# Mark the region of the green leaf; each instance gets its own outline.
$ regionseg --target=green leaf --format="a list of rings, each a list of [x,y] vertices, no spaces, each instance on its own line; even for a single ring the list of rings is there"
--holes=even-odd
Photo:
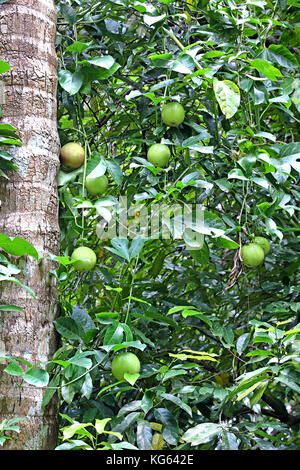
[[[193,310],[189,309],[188,310],[184,310],[181,315],[185,318],[189,316],[195,316],[200,319],[209,326],[211,327],[212,325],[212,323],[210,319],[206,316],[197,310]]]
[[[44,370],[31,368],[26,371],[23,376],[24,381],[25,381],[30,384],[39,387],[45,387],[48,385],[49,379],[49,374]]]
[[[75,41],[74,43],[64,49],[66,50],[64,51],[68,51],[80,54],[89,47],[92,43],[92,42],[88,44],[78,41]]]
[[[142,399],[141,402],[141,407],[145,414],[146,413],[153,407],[153,399],[155,395],[156,394],[152,391],[147,390],[144,394]]]
[[[85,357],[85,354],[83,353],[77,353],[72,357],[67,359],[68,362],[72,364],[79,366],[77,367],[82,367],[88,369],[90,369],[92,366],[92,360],[89,358]]]
[[[77,21],[77,15],[74,9],[70,6],[64,3],[60,4],[60,12],[65,20],[69,23],[70,26],[74,26]]]
[[[117,345],[110,345],[100,346],[101,349],[103,349],[108,352],[111,351],[117,352],[118,351],[122,349],[132,347],[143,351],[146,347],[146,345],[142,343],[138,340],[139,341],[127,341]]]
[[[275,81],[282,77],[280,70],[271,65],[268,61],[261,59],[256,59],[252,60],[249,60],[250,68],[254,68],[267,77],[270,81]]]
[[[274,356],[274,354],[270,351],[257,349],[257,350],[252,351],[246,354],[246,356]]]
[[[0,247],[5,251],[10,254],[14,256],[20,256],[27,255],[31,256],[37,260],[39,259],[38,254],[36,250],[30,243],[23,239],[18,237],[11,238],[4,234],[0,234]]]
[[[17,362],[12,362],[3,370],[6,372],[11,375],[15,376],[19,376],[23,374],[23,372],[21,368],[20,367]]]
[[[76,439],[78,440],[72,439],[68,441],[70,442],[65,442],[56,447],[55,450],[67,450],[78,449],[89,450],[93,450],[93,448],[84,441]]]
[[[0,311],[24,311],[24,309],[20,307],[12,305],[0,305]]]
[[[77,324],[85,333],[97,327],[95,325],[90,315],[86,312],[86,310],[78,306],[73,306],[73,311],[71,317]]]
[[[238,396],[236,400],[236,401],[240,401],[248,395],[258,387],[264,387],[269,383],[266,381],[260,381],[254,384],[250,387],[240,394]]]
[[[215,78],[213,80],[213,87],[216,98],[223,113],[227,119],[231,118],[237,111],[240,104],[240,91],[237,85],[233,82],[229,80],[225,80],[221,81]]]
[[[58,178],[58,186],[63,186],[73,181],[77,178],[77,176],[83,172],[83,168],[79,168],[75,170],[70,172],[64,172],[64,171],[60,169],[59,171]]]
[[[228,174],[228,179],[237,179],[241,180],[248,181],[248,180],[241,169],[235,168],[231,170],[230,170]]]
[[[100,67],[104,68],[108,70],[114,65],[115,61],[115,60],[112,56],[108,55],[100,57],[98,57],[87,60],[89,61],[87,62],[98,67]]]
[[[236,347],[238,354],[242,354],[243,352],[247,347],[249,343],[251,337],[251,333],[245,333],[239,337],[236,343]]]
[[[4,73],[10,70],[10,65],[6,62],[2,60],[0,60],[0,73]]]
[[[68,317],[59,317],[58,319],[54,321],[54,323],[55,327],[59,334],[60,334],[68,340],[81,339],[78,328],[77,324],[72,318]]]
[[[135,411],[139,409],[141,409],[141,400],[134,400],[134,401],[127,403],[119,410],[118,415],[119,416],[121,416],[133,411]]]
[[[103,345],[112,345],[122,343],[124,332],[123,327],[120,325],[118,320],[114,321],[112,325],[108,328],[105,334],[103,342]]]
[[[299,377],[297,373],[296,373],[294,378],[293,375],[289,374],[289,371],[285,371],[279,375],[275,380],[277,381],[275,382],[279,382],[293,390],[298,394],[300,394]]]
[[[134,412],[130,413],[125,417],[122,416],[122,422],[113,427],[111,431],[114,432],[124,433],[133,423],[135,423],[140,416],[141,413],[139,412]]]
[[[108,250],[127,260],[128,261],[130,261],[130,255],[128,247],[128,239],[126,238],[115,238],[111,240],[111,243],[114,248],[107,247]]]
[[[123,175],[122,170],[119,164],[115,161],[111,159],[106,159],[105,162],[107,166],[108,171],[114,180],[118,185],[121,185],[123,181]]]
[[[138,448],[141,450],[149,450],[151,449],[152,439],[152,431],[151,426],[149,422],[144,420],[139,420],[137,424],[137,427],[136,436]]]
[[[72,73],[68,70],[60,70],[58,74],[58,77],[59,83],[64,90],[68,92],[71,96],[77,93],[80,89],[84,81],[84,75],[80,69],[79,69],[73,73]]]
[[[124,379],[133,386],[138,379],[139,378],[139,374],[138,373],[136,374],[130,374],[126,372],[125,374],[124,372]]]
[[[155,419],[163,424],[163,429],[162,434],[164,439],[168,444],[172,445],[176,445],[178,441],[179,437],[179,430],[178,425],[173,414],[168,410],[164,408],[156,408],[154,411],[154,415]]]
[[[60,380],[60,376],[61,375],[57,374],[50,380],[49,385],[46,389],[44,394],[43,396],[42,407],[43,411],[57,391]]]
[[[26,290],[35,300],[36,296],[35,294],[32,290],[32,289],[25,285],[17,279],[15,277],[5,276],[1,276],[0,274],[0,282],[5,281],[13,282],[14,283]]]
[[[184,441],[191,444],[192,446],[196,446],[208,442],[214,438],[222,432],[222,428],[219,424],[211,423],[202,423],[187,430],[182,437]]]
[[[173,61],[171,65],[171,69],[176,72],[178,72],[184,74],[192,74],[194,70],[195,66],[192,57],[187,54],[182,54],[179,58]]]
[[[190,406],[185,403],[179,398],[171,394],[167,393],[161,393],[158,395],[163,398],[174,403],[176,405],[182,409],[191,417],[192,417],[192,410]]]
[[[103,419],[100,419],[102,420],[96,419],[95,422],[95,428],[98,434],[102,434],[104,432],[106,425],[111,419],[112,418],[107,418]]]
[[[292,52],[284,46],[283,45],[271,44],[267,49],[269,57],[275,61],[281,66],[289,69],[290,68],[298,67],[299,65],[297,58]]]
[[[172,370],[168,370],[163,376],[162,382],[166,382],[166,381],[171,379],[177,376],[187,374],[187,371],[183,369],[170,369]]]
[[[115,73],[121,66],[116,62],[108,69],[107,69],[99,67],[98,66],[97,71],[95,74],[95,79],[100,80],[105,80],[107,79]]]

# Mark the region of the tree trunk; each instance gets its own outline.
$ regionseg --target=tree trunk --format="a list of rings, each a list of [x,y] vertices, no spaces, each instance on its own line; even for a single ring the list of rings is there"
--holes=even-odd
[[[59,163],[59,143],[56,116],[57,60],[54,46],[56,26],[56,13],[53,0],[12,0],[0,5],[0,58],[10,64],[11,71],[3,75],[5,86],[5,101],[2,122],[11,124],[20,131],[23,147],[13,149],[14,161],[19,169],[9,173],[9,181],[0,178],[0,232],[12,237],[17,236],[25,239],[37,249],[40,258],[46,257],[48,253],[58,254],[59,244],[57,178]],[[44,259],[39,262],[30,257],[13,258],[22,268],[22,281],[36,293],[35,300],[23,289],[12,283],[2,283],[0,304],[14,304],[23,308],[24,312],[0,312],[0,349],[6,353],[26,360],[33,364],[50,360],[58,344],[53,323],[57,315],[58,307],[55,278],[48,273],[54,267],[51,261]],[[57,432],[55,399],[42,412],[41,406],[44,390],[24,383],[19,389],[20,378],[2,372],[7,363],[0,368],[0,421],[17,417],[27,417],[20,424],[21,432],[12,434],[13,439],[5,442],[3,449],[18,449],[37,450],[52,449],[56,446]]]

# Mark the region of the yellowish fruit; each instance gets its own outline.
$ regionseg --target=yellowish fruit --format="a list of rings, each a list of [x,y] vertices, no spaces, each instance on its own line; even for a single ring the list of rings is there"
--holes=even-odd
[[[61,163],[66,167],[72,169],[76,169],[80,167],[83,163],[84,162],[85,152],[83,147],[79,144],[75,142],[71,142],[66,144],[61,148],[60,157]]]

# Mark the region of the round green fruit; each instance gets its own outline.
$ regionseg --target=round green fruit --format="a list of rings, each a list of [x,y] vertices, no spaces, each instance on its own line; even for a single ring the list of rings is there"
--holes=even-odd
[[[257,244],[263,249],[265,257],[269,252],[270,250],[270,245],[269,241],[265,238],[260,236],[256,236],[253,241],[253,243]]]
[[[168,164],[170,156],[170,151],[168,147],[164,144],[153,144],[148,150],[147,157],[149,162],[156,167],[158,167],[162,168],[168,166]]]
[[[169,126],[174,127],[176,127],[180,125],[183,121],[185,117],[185,111],[183,107],[180,103],[176,102],[171,102],[166,104],[165,104],[162,109],[162,118],[163,122]]]
[[[91,177],[87,177],[85,181],[85,186],[88,192],[92,195],[104,194],[108,186],[108,181],[107,176],[103,175],[98,177],[93,178]]]
[[[262,248],[262,247],[255,243],[250,243],[242,247],[241,252],[241,257],[243,261],[244,264],[248,267],[256,267],[260,265],[263,261],[264,259],[264,252]]]
[[[60,159],[63,165],[68,168],[72,169],[76,169],[80,167],[83,163],[84,162],[85,152],[83,147],[79,144],[74,142],[72,142],[65,144],[61,149],[60,155]]]
[[[124,380],[124,374],[127,373],[133,375],[139,373],[140,369],[140,362],[138,358],[135,354],[131,353],[121,353],[116,356],[113,360],[111,366],[113,376],[119,381]]]
[[[87,247],[82,246],[77,248],[72,252],[71,259],[75,259],[77,260],[73,265],[75,269],[81,272],[87,272],[93,269],[95,265],[97,260],[95,252],[91,249]]]

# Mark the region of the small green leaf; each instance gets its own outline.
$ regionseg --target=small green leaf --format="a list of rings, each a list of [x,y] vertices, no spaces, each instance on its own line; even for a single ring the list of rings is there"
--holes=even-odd
[[[124,376],[125,380],[131,384],[133,386],[138,379],[139,378],[139,374],[133,374],[125,373]]]
[[[236,401],[240,401],[248,395],[258,387],[260,387],[265,385],[269,382],[263,381],[259,381],[247,389],[239,395],[238,396],[236,400]]]
[[[101,420],[97,419],[95,421],[95,428],[98,434],[100,434],[104,432],[106,425],[111,419],[112,418],[106,418]]]
[[[21,368],[20,367],[17,362],[12,362],[3,370],[6,372],[11,375],[15,376],[19,376],[23,374],[23,372]]]
[[[0,305],[0,310],[3,311],[24,311],[24,309],[20,307],[12,305]]]
[[[92,43],[89,44],[83,43],[79,41],[75,41],[74,43],[69,46],[65,48],[65,51],[68,51],[80,54],[81,53],[89,47]]]
[[[39,369],[30,368],[24,373],[23,377],[26,382],[32,385],[39,387],[45,387],[48,385],[49,379],[49,375],[45,370]]]
[[[4,73],[10,70],[10,65],[6,62],[2,60],[0,60],[0,73]]]

